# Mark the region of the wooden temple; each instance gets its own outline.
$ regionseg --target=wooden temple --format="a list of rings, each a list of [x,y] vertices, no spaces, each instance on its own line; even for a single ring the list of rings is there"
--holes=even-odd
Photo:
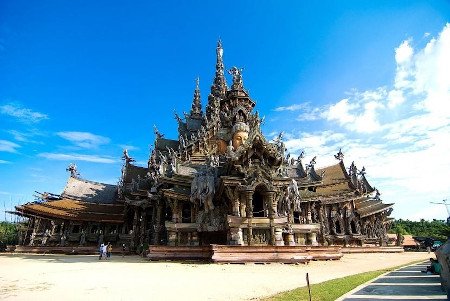
[[[226,246],[234,250],[236,245],[259,251],[269,247],[296,246],[322,248],[328,246],[362,246],[368,244],[386,245],[392,205],[381,202],[379,193],[366,179],[364,168],[358,169],[354,162],[346,168],[341,150],[335,155],[336,165],[316,169],[316,158],[304,163],[304,153],[295,158],[287,153],[282,134],[270,142],[262,133],[261,126],[263,120],[255,109],[256,104],[243,85],[242,70],[234,67],[227,71],[233,79],[230,88],[226,80],[222,46],[220,40],[216,49],[215,74],[205,111],[203,112],[198,81],[194,93],[190,112],[181,117],[175,113],[178,124],[178,137],[169,140],[154,127],[156,139],[146,167],[135,166],[133,159],[124,150],[122,175],[118,185],[101,184],[81,179],[72,171],[62,195],[45,194],[40,202],[25,204],[16,208],[16,213],[29,217],[29,227],[22,239],[23,244],[41,244],[44,236],[49,235],[44,244],[61,243],[61,237],[69,244],[97,244],[101,241],[110,241],[114,244],[124,243],[132,249],[151,244],[150,253],[158,254],[158,245],[166,250],[190,247],[206,248],[208,253],[217,246]]]

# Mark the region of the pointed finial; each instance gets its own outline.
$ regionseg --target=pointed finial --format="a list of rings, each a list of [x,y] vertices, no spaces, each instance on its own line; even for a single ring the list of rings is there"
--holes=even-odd
[[[219,38],[216,49],[217,58],[220,58],[221,59],[223,55],[223,49],[221,39]]]
[[[193,100],[191,108],[190,117],[193,118],[202,118],[203,114],[202,109],[200,92],[199,85],[199,77],[197,77],[196,82],[196,87],[194,93]]]

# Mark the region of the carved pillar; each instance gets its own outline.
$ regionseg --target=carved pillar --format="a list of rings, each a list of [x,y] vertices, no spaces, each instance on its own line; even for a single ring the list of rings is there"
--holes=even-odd
[[[226,190],[227,197],[230,199],[232,211],[232,215],[237,216],[243,216],[245,215],[241,215],[241,211],[239,199],[239,195],[238,191],[236,187],[233,187],[227,186],[225,192]]]
[[[171,246],[176,246],[177,244],[177,232],[173,231],[168,231],[168,245]]]
[[[229,231],[229,244],[232,245],[244,245],[242,229],[240,228],[230,228]]]
[[[181,220],[180,210],[178,200],[172,199],[170,199],[169,202],[172,209],[172,222],[177,223],[179,223]]]
[[[146,243],[146,214],[145,210],[141,210],[140,215],[140,244],[144,244],[145,241]]]
[[[245,193],[245,198],[247,206],[246,207],[248,223],[247,234],[247,243],[248,245],[252,245],[253,232],[252,230],[253,210],[252,197],[253,199],[253,190],[246,190]]]
[[[308,240],[311,244],[313,246],[318,246],[317,238],[317,234],[313,232],[314,233],[309,233],[308,236]]]
[[[276,241],[275,236],[275,232],[274,219],[276,216],[276,207],[275,192],[273,191],[267,191],[266,194],[266,199],[265,201],[268,206],[269,210],[270,230],[270,243],[271,245],[275,245]]]
[[[162,205],[160,200],[158,200],[155,205],[156,209],[154,227],[154,244],[159,246],[160,242],[161,222],[162,209]]]
[[[199,244],[199,240],[198,233],[195,231],[191,233],[191,239],[190,244],[193,246],[198,246]]]
[[[312,222],[311,204],[309,201],[307,204],[307,209],[306,222],[307,224],[311,224]]]

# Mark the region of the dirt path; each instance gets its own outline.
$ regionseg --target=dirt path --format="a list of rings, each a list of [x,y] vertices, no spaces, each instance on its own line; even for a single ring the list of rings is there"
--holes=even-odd
[[[367,271],[396,266],[418,260],[428,260],[430,253],[409,253],[395,254],[347,254],[339,261],[321,261],[303,265],[270,264],[264,265],[249,264],[243,265],[193,264],[189,263],[149,262],[137,257],[127,257],[123,259],[116,256],[109,261],[99,261],[97,256],[17,255],[0,255],[0,300],[9,300],[130,300],[242,300],[255,299],[298,287],[306,285],[305,274],[309,273],[311,282],[315,283]]]

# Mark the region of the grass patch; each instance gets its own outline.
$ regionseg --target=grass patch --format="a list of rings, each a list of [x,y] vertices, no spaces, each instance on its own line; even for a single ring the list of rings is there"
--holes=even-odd
[[[311,285],[311,293],[313,301],[332,301],[336,299],[360,285],[369,281],[383,274],[411,264],[410,263],[405,265],[368,272],[353,275],[341,278],[331,280],[316,284]],[[267,301],[287,301],[294,300],[296,301],[303,300],[309,301],[308,287],[301,287],[290,291],[283,292],[262,300]],[[423,262],[422,260],[414,262]]]

